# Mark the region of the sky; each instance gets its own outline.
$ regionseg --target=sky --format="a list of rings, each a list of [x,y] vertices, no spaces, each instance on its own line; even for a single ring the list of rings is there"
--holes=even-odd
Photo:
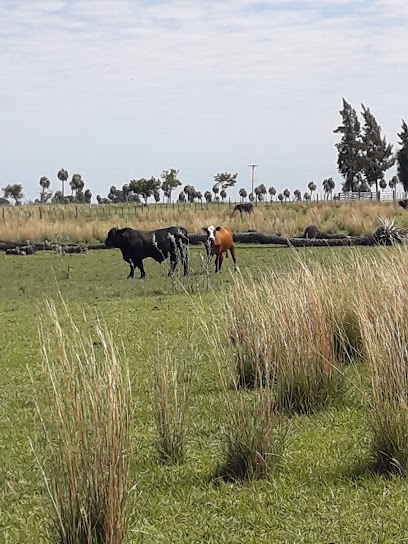
[[[79,172],[94,195],[106,196],[111,185],[121,187],[131,179],[161,175],[162,170],[177,167],[182,184],[191,184],[203,192],[211,188],[216,172],[238,172],[237,186],[228,192],[233,198],[240,187],[250,189],[250,164],[258,164],[255,183],[274,187],[281,193],[284,189],[305,191],[312,179],[320,191],[323,178],[334,177],[337,191],[341,187],[335,144],[340,137],[332,131],[341,124],[342,96],[360,113],[362,103],[369,107],[396,151],[402,118],[408,120],[408,2],[404,0],[86,0],[0,0],[0,187],[20,182],[28,199],[38,198],[40,176],[48,176],[55,191],[60,185],[56,173],[64,167],[71,176]]]

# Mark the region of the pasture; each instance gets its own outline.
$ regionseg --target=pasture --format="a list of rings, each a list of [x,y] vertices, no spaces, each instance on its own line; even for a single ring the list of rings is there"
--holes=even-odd
[[[162,543],[289,543],[293,544],[390,543],[405,542],[408,529],[406,480],[399,476],[381,476],[367,470],[371,460],[372,429],[367,406],[371,398],[367,366],[356,359],[345,366],[345,395],[312,414],[290,415],[287,442],[280,469],[264,479],[233,483],[220,481],[214,475],[225,454],[223,429],[228,422],[219,370],[201,325],[204,318],[214,325],[235,281],[231,258],[224,261],[222,274],[217,277],[207,271],[203,248],[193,247],[191,251],[191,275],[185,280],[180,277],[167,278],[168,263],[158,264],[149,259],[144,262],[148,280],[125,280],[129,268],[117,250],[94,251],[83,255],[57,255],[50,252],[24,257],[0,255],[0,414],[0,543],[45,543],[51,514],[50,501],[40,468],[30,444],[41,462],[44,456],[43,431],[35,408],[33,380],[42,409],[47,413],[44,378],[37,320],[45,318],[45,298],[52,298],[60,311],[64,299],[78,327],[92,333],[97,315],[106,325],[119,349],[123,349],[130,371],[134,412],[131,431],[132,445],[130,472],[132,519],[129,542]],[[194,365],[186,431],[185,460],[179,464],[159,463],[154,446],[157,436],[153,411],[153,358],[164,337],[178,359],[191,359]],[[289,270],[320,263],[327,268],[357,260],[374,259],[381,250],[373,248],[304,249],[294,251],[286,248],[237,246],[238,261],[243,281],[258,283],[266,270],[275,270],[281,290]],[[192,344],[198,356],[191,351]]]
[[[0,208],[0,240],[41,242],[45,240],[52,242],[68,241],[72,243],[83,242],[88,243],[103,242],[110,227],[118,226],[123,227],[128,226],[144,230],[152,230],[167,225],[182,225],[190,232],[201,232],[202,227],[210,224],[219,225],[228,225],[233,232],[245,232],[249,229],[254,229],[267,234],[279,234],[290,237],[301,235],[307,226],[316,225],[323,232],[356,236],[372,234],[380,223],[379,216],[389,219],[396,218],[396,225],[408,227],[408,214],[394,202],[362,201],[353,202],[325,201],[309,203],[303,202],[289,202],[283,205],[276,202],[260,203],[254,207],[254,214],[236,214],[231,218],[232,208],[227,203],[158,205],[150,204],[147,208],[133,205],[43,205],[17,206]]]

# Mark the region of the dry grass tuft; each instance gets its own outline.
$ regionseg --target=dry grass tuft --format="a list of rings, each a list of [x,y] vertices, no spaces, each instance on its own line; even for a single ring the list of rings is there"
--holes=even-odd
[[[97,341],[92,342],[91,338],[82,332],[64,304],[61,318],[53,302],[46,301],[46,316],[40,323],[40,340],[43,347],[44,372],[50,386],[48,399],[50,414],[40,407],[40,395],[37,391],[37,409],[40,416],[46,441],[46,461],[41,465],[53,507],[55,521],[51,540],[60,544],[122,544],[126,540],[129,524],[129,470],[131,411],[131,392],[128,371],[124,360],[119,360],[110,333],[98,323],[95,329]],[[61,325],[61,321],[67,322],[66,328]]]
[[[154,363],[154,412],[158,435],[156,444],[158,456],[161,462],[182,463],[185,457],[186,428],[190,397],[191,386],[193,374],[193,367],[199,359],[198,353],[193,346],[191,354],[175,354],[175,349],[171,349],[164,338],[157,342],[158,348]]]

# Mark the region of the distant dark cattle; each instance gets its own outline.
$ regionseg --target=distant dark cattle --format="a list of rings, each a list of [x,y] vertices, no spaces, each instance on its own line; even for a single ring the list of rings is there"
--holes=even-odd
[[[232,216],[233,214],[234,216],[235,212],[240,212],[241,216],[243,212],[248,214],[253,213],[253,204],[251,203],[243,203],[241,204],[237,204],[234,208],[232,212]]]
[[[320,231],[319,230],[317,226],[311,225],[312,226],[308,226],[305,230],[302,237],[305,238],[313,239],[317,238]]]
[[[408,200],[406,199],[398,201],[399,206],[400,206],[405,209],[407,209],[408,207]]]
[[[150,257],[160,263],[170,256],[170,267],[169,276],[173,273],[180,257],[184,271],[184,275],[188,275],[188,241],[187,232],[185,228],[178,226],[174,226],[151,231],[147,231],[135,230],[128,227],[121,229],[115,227],[110,230],[105,242],[106,246],[120,249],[124,260],[129,263],[130,267],[128,278],[133,278],[135,267],[139,268],[141,274],[140,279],[146,276],[143,264],[144,259]]]

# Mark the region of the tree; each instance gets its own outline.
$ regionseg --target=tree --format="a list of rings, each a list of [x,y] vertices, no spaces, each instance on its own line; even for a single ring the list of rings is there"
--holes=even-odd
[[[310,193],[306,192],[305,192],[303,197],[305,201],[310,201],[311,197]]]
[[[225,191],[236,184],[237,180],[238,173],[233,174],[227,173],[229,172],[226,172],[222,173],[217,173],[214,177],[214,182],[215,182],[214,186],[217,185],[221,191],[223,190]]]
[[[90,204],[91,204],[92,196],[92,192],[88,189],[86,189],[84,193],[84,197],[85,203]]]
[[[395,174],[389,181],[389,187],[393,190],[395,190],[398,182],[398,178]]]
[[[282,202],[284,198],[283,194],[281,193],[279,193],[277,197],[280,202],[282,203]]]
[[[6,199],[11,198],[15,201],[15,205],[20,205],[21,201],[24,197],[23,190],[23,188],[21,184],[10,184],[3,188],[2,189],[4,198]]]
[[[335,183],[332,177],[331,177],[323,180],[322,185],[327,201],[330,193],[330,196],[335,186]]]
[[[186,201],[186,196],[184,192],[183,191],[181,192],[180,193],[178,197],[178,201],[182,203]]]
[[[160,201],[160,195],[159,190],[153,190],[153,197],[156,203],[159,203]]]
[[[397,168],[398,180],[402,185],[405,192],[408,192],[408,127],[405,121],[403,119],[402,122],[401,132],[397,134],[400,140],[398,144],[402,147],[396,152]]]
[[[220,190],[219,186],[216,184],[215,184],[212,189],[213,193],[214,191],[215,200],[217,200],[217,197]],[[218,199],[219,201],[219,198]]]
[[[302,199],[301,193],[300,190],[295,190],[293,194],[294,194],[294,199],[295,197],[296,201],[301,201]]]
[[[160,176],[163,181],[161,187],[165,197],[167,197],[168,201],[171,202],[171,194],[174,189],[182,185],[181,181],[178,178],[179,170],[172,168],[168,170],[163,170]]]
[[[364,177],[370,187],[375,184],[377,193],[378,191],[379,181],[383,180],[385,172],[396,162],[392,150],[392,145],[387,143],[385,137],[381,137],[381,128],[371,111],[362,104],[362,114],[364,121],[362,139],[362,146],[363,154],[362,159]]]
[[[250,193],[248,197],[250,201],[251,202],[255,201],[254,200],[254,196],[253,193]]]
[[[196,196],[197,199],[201,201],[202,201],[203,196],[201,192],[199,191],[197,191],[195,196]]]
[[[382,190],[386,188],[387,186],[387,182],[384,180],[386,179],[382,179],[381,181],[380,179],[379,186]]]
[[[272,185],[268,190],[268,192],[270,196],[270,200],[272,201],[274,196],[275,196],[277,191],[276,190]]]
[[[310,201],[312,197],[312,193],[316,190],[317,187],[316,184],[312,181],[308,183],[308,188],[310,192]]]
[[[41,203],[45,203],[51,198],[52,194],[52,192],[48,191],[48,190],[50,186],[50,181],[46,176],[42,176],[39,181],[39,183],[42,188],[42,190],[40,196],[40,201]]]
[[[197,192],[194,186],[190,185],[186,185],[183,190],[186,196],[188,201],[191,203],[193,203],[195,198],[196,198]]]
[[[64,183],[67,181],[68,177],[68,172],[64,169],[60,169],[58,173],[57,174],[58,179],[61,181],[61,194],[63,198],[64,196]]]
[[[240,188],[242,189],[239,189],[239,195],[241,199],[241,201],[245,199],[247,196],[247,192],[244,188]]]
[[[287,200],[288,199],[290,198],[290,191],[287,189],[285,189],[283,193],[283,195],[285,199],[285,204]]]
[[[134,193],[144,199],[146,206],[147,204],[148,198],[154,195],[154,193],[159,191],[161,185],[160,181],[152,176],[150,179],[141,178],[137,180],[135,178],[129,182],[129,186]]]
[[[267,193],[267,189],[265,185],[263,184],[261,184],[255,188],[254,191],[258,201],[263,201],[264,195],[268,194]]]
[[[226,198],[227,194],[225,189],[222,189],[220,192],[220,196],[222,200],[223,202],[225,198]]]
[[[204,194],[204,197],[207,203],[210,203],[212,200],[212,195],[210,191],[206,191]]]
[[[76,173],[72,176],[72,180],[70,181],[71,193],[74,198],[78,198],[78,193],[81,195],[84,185],[81,174]]]
[[[338,151],[338,158],[337,163],[339,172],[344,179],[342,191],[358,191],[362,180],[363,158],[360,124],[355,110],[343,99],[343,109],[339,112],[342,117],[343,124],[338,127],[334,132],[342,134],[341,141],[335,145]]]

